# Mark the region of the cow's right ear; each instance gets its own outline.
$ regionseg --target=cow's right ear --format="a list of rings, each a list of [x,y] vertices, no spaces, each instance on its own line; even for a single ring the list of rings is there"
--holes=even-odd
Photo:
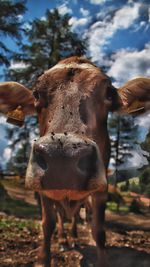
[[[150,78],[146,78],[142,77],[141,78],[137,78],[129,81],[122,87],[119,89],[118,90],[119,95],[121,102],[120,100],[121,106],[120,104],[121,109],[124,113],[133,114],[137,115],[142,113],[143,112],[150,110]]]
[[[30,115],[34,113],[35,113],[34,101],[35,99],[31,91],[22,85],[16,82],[4,82],[0,83],[0,112],[7,115],[11,119],[8,119],[8,122],[13,122],[19,126],[23,123],[23,120],[26,115]],[[18,125],[17,123],[18,120]]]

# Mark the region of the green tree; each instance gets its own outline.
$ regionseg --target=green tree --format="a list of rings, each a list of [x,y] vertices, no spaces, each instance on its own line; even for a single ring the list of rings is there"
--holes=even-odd
[[[134,192],[138,194],[141,194],[141,187],[138,183],[137,185],[134,181],[130,184],[129,190],[132,192]]]
[[[7,167],[9,170],[13,171],[13,172],[21,177],[24,177],[26,171],[28,159],[27,153],[25,153],[29,145],[26,141],[26,143],[22,144],[22,146],[17,149],[16,153],[12,156],[11,161],[8,162]]]
[[[141,193],[145,195],[150,198],[150,166],[146,166],[148,167],[144,168],[139,178],[140,187],[141,189]],[[149,132],[145,140],[142,144],[142,149],[144,149],[144,150],[149,152],[149,155],[147,157],[148,162],[150,163],[150,132]]]
[[[111,156],[114,160],[115,175],[114,175],[112,179],[114,184],[117,184],[120,178],[119,171],[119,167],[126,162],[128,158],[132,157],[132,153],[130,152],[134,149],[134,145],[138,142],[136,141],[138,134],[138,126],[134,126],[133,118],[130,116],[122,116],[114,114],[109,118],[108,124],[108,128],[110,133],[111,147]],[[124,180],[124,179],[125,178],[121,179]]]
[[[51,11],[47,10],[45,15],[45,19],[36,19],[30,23],[30,29],[26,29],[26,35],[29,43],[21,45],[21,53],[15,55],[13,59],[16,61],[24,63],[26,65],[22,68],[14,69],[9,69],[8,76],[14,80],[23,82],[26,86],[30,86],[34,83],[37,78],[43,71],[48,69],[58,62],[61,59],[73,55],[83,55],[85,52],[85,43],[79,39],[77,34],[71,31],[71,27],[69,24],[70,17],[68,14],[61,16],[56,8],[55,10]]]
[[[142,147],[144,150],[149,152],[149,156],[147,158],[150,164],[150,130],[148,134],[146,137],[145,141],[142,143]]]
[[[141,191],[142,194],[147,194],[148,191],[149,193],[150,183],[150,167],[148,167],[144,169],[139,178],[139,184]]]
[[[24,177],[29,157],[29,153],[32,140],[38,135],[39,135],[39,132],[36,126],[37,126],[37,118],[35,117],[30,117],[26,119],[26,120],[23,127],[19,129],[17,128],[19,127],[8,128],[7,131],[7,137],[9,141],[10,139],[9,146],[11,150],[11,156],[7,164],[7,170],[10,171],[14,171],[14,172],[22,177]]]
[[[15,2],[10,0],[6,0],[4,1],[0,0],[0,64],[5,64],[3,65],[9,66],[10,64],[10,59],[12,55],[12,52],[8,46],[7,46],[5,41],[3,41],[5,37],[10,37],[17,41],[22,38],[21,37],[22,27],[22,23],[20,22],[20,18],[19,16],[25,13],[26,9],[25,5],[25,1],[18,1],[14,3]]]
[[[150,184],[150,167],[149,167],[145,168],[145,169],[142,173],[140,177],[140,183],[147,185]]]

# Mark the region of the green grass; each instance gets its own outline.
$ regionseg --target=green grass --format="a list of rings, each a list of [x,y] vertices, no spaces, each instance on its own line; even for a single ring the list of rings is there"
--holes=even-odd
[[[119,212],[117,211],[122,212],[129,212],[129,207],[125,205],[120,205],[119,209],[118,211],[117,203],[113,202],[107,202],[107,206],[106,204],[107,209],[114,212]]]
[[[12,240],[18,240],[18,238],[23,242],[27,241],[34,236],[36,236],[39,232],[41,228],[39,227],[41,227],[38,221],[33,220],[29,219],[24,219],[16,218],[13,216],[9,216],[1,218],[0,222],[0,226],[1,238],[7,242],[12,242]]]
[[[4,218],[0,220],[0,230],[4,230],[2,229],[8,230],[17,228],[19,230],[31,229],[36,228],[36,229],[39,228],[39,224],[32,220],[26,220],[20,219],[22,220],[18,219],[19,220],[12,218],[14,219],[10,218]]]

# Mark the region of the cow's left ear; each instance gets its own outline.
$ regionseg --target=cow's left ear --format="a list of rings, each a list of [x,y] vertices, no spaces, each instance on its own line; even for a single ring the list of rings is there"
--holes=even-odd
[[[15,82],[4,82],[0,83],[0,112],[5,114],[8,118],[8,122],[21,126],[23,125],[24,119],[26,115],[30,115],[34,113],[35,112],[34,101],[35,100],[33,96],[31,91],[27,88],[20,84]]]
[[[133,114],[139,114],[148,110],[150,110],[150,78],[146,78],[142,77],[143,78],[138,78],[128,81],[124,86],[117,90],[121,99],[122,104],[121,109],[124,113]]]

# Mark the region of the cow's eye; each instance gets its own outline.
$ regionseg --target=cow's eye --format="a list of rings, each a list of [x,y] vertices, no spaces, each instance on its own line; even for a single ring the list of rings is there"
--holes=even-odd
[[[38,100],[39,100],[40,96],[38,91],[34,90],[33,92],[33,96]]]
[[[108,101],[112,101],[114,93],[113,90],[113,89],[114,88],[108,87],[106,91],[106,100]]]
[[[109,87],[108,87],[106,91],[105,98],[104,102],[107,107],[110,111],[117,110],[115,109],[119,108],[120,104],[117,91],[115,87],[111,86]]]

